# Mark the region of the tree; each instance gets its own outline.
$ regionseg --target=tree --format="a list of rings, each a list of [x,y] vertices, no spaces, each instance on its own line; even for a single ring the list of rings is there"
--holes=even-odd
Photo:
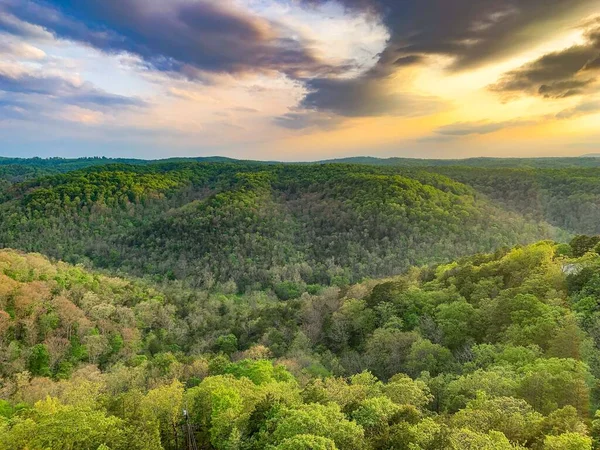
[[[510,450],[523,449],[524,447],[513,446],[503,433],[496,431],[491,431],[488,433],[480,433],[467,429],[462,429],[453,432],[450,438],[450,442],[453,449],[458,450]]]
[[[406,375],[402,374],[397,374],[391,378],[387,384],[383,388],[383,393],[395,403],[401,405],[411,405],[421,409],[425,408],[433,399],[429,387],[421,380],[414,381]]]
[[[387,427],[391,419],[396,413],[400,411],[400,407],[386,396],[369,398],[360,403],[357,409],[352,412],[352,417],[356,423],[363,427],[368,434],[372,434],[381,433],[385,427]]]
[[[217,350],[224,353],[228,355],[232,354],[238,350],[238,341],[237,337],[233,334],[229,334],[227,335],[223,335],[218,337],[215,344]]]
[[[182,419],[184,389],[182,384],[178,381],[174,381],[172,384],[159,387],[148,392],[142,402],[142,407],[146,408],[159,422],[161,445],[166,449],[175,449],[177,446],[176,442],[177,438],[177,429],[179,424]]]
[[[433,377],[444,372],[451,372],[455,363],[454,358],[450,350],[438,344],[434,344],[428,340],[419,340],[414,343],[411,348],[407,363],[407,367],[410,373],[415,377],[419,375],[423,372],[429,372]]]
[[[50,354],[47,349],[45,345],[41,344],[37,344],[31,348],[31,350],[28,361],[28,369],[33,375],[40,376],[51,376],[50,363]]]
[[[523,398],[538,411],[548,414],[557,409],[570,405],[576,408],[582,416],[589,410],[589,391],[587,387],[587,381],[590,376],[586,366],[582,362],[570,359],[549,358],[551,359],[539,359],[535,362],[521,368],[522,377],[517,392],[519,396]]]
[[[146,449],[157,449],[152,442],[138,443],[132,436],[128,436],[125,424],[119,418],[107,416],[104,412],[90,409],[63,405],[52,398],[36,403],[33,418],[20,418],[14,421],[0,443],[6,449],[26,448],[60,450],[95,450],[105,443],[109,448],[117,450],[129,448]]]
[[[317,404],[301,405],[298,409],[285,409],[281,411],[276,420],[276,427],[273,433],[274,442],[278,445],[293,437],[301,435],[315,435],[333,440],[338,450],[361,450],[365,446],[363,429],[355,423],[347,420],[336,404],[321,405]]]
[[[439,305],[436,314],[436,319],[443,333],[443,337],[444,345],[450,349],[455,350],[465,346],[471,340],[476,337],[477,312],[473,306],[465,301],[460,301]]]
[[[572,251],[573,257],[581,257],[586,253],[592,250],[600,241],[600,236],[594,236],[578,235],[571,240],[570,244]]]
[[[592,439],[577,433],[566,433],[556,436],[547,436],[544,441],[544,450],[592,450]]]
[[[378,328],[368,340],[366,344],[365,356],[367,360],[369,367],[375,375],[383,380],[388,379],[398,373],[408,371],[408,363],[413,346],[419,339],[418,334],[413,332],[405,332],[395,329]]]
[[[276,450],[338,450],[333,440],[319,436],[309,435],[298,435],[291,438],[286,439],[276,447]]]
[[[458,429],[467,428],[473,431],[485,433],[492,431],[502,432],[510,441],[524,445],[531,444],[539,433],[543,418],[541,414],[535,412],[531,406],[523,400],[510,397],[501,397],[491,398],[483,393],[479,393],[476,399],[468,403],[466,408],[456,413],[452,419],[453,423]]]

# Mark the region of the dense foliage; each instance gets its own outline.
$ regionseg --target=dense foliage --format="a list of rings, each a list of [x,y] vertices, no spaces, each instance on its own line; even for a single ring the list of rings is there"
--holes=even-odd
[[[291,286],[293,291],[304,292],[312,285],[344,285],[369,277],[389,276],[407,269],[410,265],[444,261],[461,255],[529,242],[552,235],[550,228],[478,198],[475,190],[444,176],[422,171],[406,173],[399,169],[340,165],[282,165],[175,162],[158,164],[101,166],[14,183],[4,191],[4,200],[0,205],[0,246],[40,252],[69,262],[123,270],[136,275],[153,275],[161,279],[183,279],[195,286],[208,287],[227,284],[241,292],[251,289]]]
[[[246,162],[178,160],[156,162],[91,158],[78,160],[0,159],[0,262],[0,449],[176,450],[194,448],[209,450],[475,450],[590,450],[600,446],[600,187],[596,160],[469,160],[460,162],[405,160],[356,160],[360,165],[337,164],[289,165]]]
[[[253,292],[242,296],[186,288],[176,281],[158,289],[147,282],[106,277],[63,263],[52,263],[40,255],[0,251],[0,449],[177,449],[192,435],[199,448],[216,449],[593,449],[600,438],[600,420],[593,417],[600,404],[600,312],[600,239],[579,237],[570,245],[547,242],[464,258],[449,264],[410,269],[405,275],[341,288],[331,287],[284,302],[268,292]]]
[[[579,169],[500,169],[452,167],[450,168],[433,168],[429,169],[471,186],[476,190],[506,208],[524,215],[538,221],[544,221],[573,233],[586,234],[600,234],[600,169],[587,168]]]
[[[423,167],[442,167],[455,166],[477,168],[530,168],[549,169],[572,168],[596,168],[600,167],[600,154],[591,154],[580,157],[550,157],[528,158],[505,158],[479,157],[464,159],[420,159],[395,157],[389,158],[363,157],[352,157],[330,160],[324,162],[330,162],[356,164],[362,164],[382,166]]]

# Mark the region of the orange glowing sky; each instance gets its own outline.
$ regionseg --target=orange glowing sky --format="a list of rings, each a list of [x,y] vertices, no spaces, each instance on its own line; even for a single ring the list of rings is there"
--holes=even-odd
[[[600,151],[600,7],[595,0],[422,0],[414,4],[392,0],[226,0],[216,3],[203,0],[130,0],[80,1],[0,0],[0,156],[84,156],[95,155],[155,158],[178,156],[224,155],[244,159],[304,161],[356,155],[455,158],[478,156],[576,156]]]

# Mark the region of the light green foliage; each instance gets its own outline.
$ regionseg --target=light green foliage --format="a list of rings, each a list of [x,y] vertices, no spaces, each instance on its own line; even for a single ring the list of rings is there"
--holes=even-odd
[[[298,435],[291,438],[286,439],[276,447],[276,450],[336,450],[337,448],[333,440],[324,437],[311,435]]]
[[[414,381],[406,375],[402,374],[397,374],[391,378],[387,384],[383,387],[383,391],[394,403],[402,405],[411,405],[421,409],[425,408],[433,399],[427,385],[421,381]]]
[[[450,442],[454,450],[506,450],[521,449],[522,447],[512,445],[505,435],[497,431],[491,431],[487,434],[474,431],[467,429],[460,429],[462,430],[455,431],[450,438]]]
[[[274,366],[271,361],[263,360],[253,361],[255,360],[243,360],[236,363],[229,364],[224,368],[224,372],[233,375],[237,378],[244,377],[248,378],[254,383],[258,385],[279,381],[293,381],[293,377],[287,372],[283,366]]]
[[[556,436],[547,436],[545,439],[543,449],[546,450],[592,450],[592,442],[591,438],[575,433],[566,433]]]
[[[494,367],[489,370],[478,370],[472,373],[463,375],[452,381],[448,385],[444,403],[445,409],[451,412],[455,412],[464,408],[469,401],[475,399],[478,393],[482,392],[490,396],[499,397],[507,397],[516,396],[517,389],[519,385],[519,380],[513,369],[502,366]]]
[[[400,410],[399,406],[387,397],[375,397],[367,399],[360,403],[357,409],[352,412],[352,417],[356,423],[368,431],[376,430],[385,427],[393,416]]]
[[[485,394],[481,393],[478,398],[468,403],[466,408],[456,413],[453,418],[453,423],[459,428],[467,428],[473,431],[481,432],[500,431],[511,441],[521,444],[532,443],[539,432],[543,418],[541,414],[535,412],[531,406],[523,400],[507,397],[488,398]]]
[[[359,425],[347,419],[336,404],[323,405],[315,404],[309,404],[293,410],[287,409],[282,410],[276,418],[276,426],[273,436],[276,443],[282,443],[286,440],[295,436],[309,434],[328,438],[334,441],[339,450],[358,450],[364,448],[364,431]]]
[[[444,372],[452,371],[454,363],[454,358],[450,350],[439,344],[435,344],[428,340],[421,340],[414,343],[411,348],[407,363],[407,369],[412,375],[417,376],[423,372],[428,372],[434,376]]]
[[[7,450],[21,448],[29,448],[33,450],[95,450],[104,443],[114,450],[130,448],[126,442],[132,437],[127,434],[126,424],[121,420],[115,417],[106,416],[105,412],[59,404],[57,399],[48,398],[35,404],[34,408],[24,416],[16,418],[0,442],[0,447]]]
[[[569,405],[575,407],[581,414],[585,414],[589,407],[589,391],[586,383],[590,380],[590,375],[585,364],[580,361],[553,358],[549,359],[540,359],[535,362],[520,369],[523,377],[519,389],[519,394],[538,410],[543,413],[548,414],[554,410]]]

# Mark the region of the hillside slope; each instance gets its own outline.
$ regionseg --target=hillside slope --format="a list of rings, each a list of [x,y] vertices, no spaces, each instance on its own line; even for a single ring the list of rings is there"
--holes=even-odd
[[[200,448],[371,450],[414,449],[493,450],[560,449],[590,450],[599,443],[600,423],[592,419],[598,407],[600,368],[599,334],[600,238],[578,238],[571,246],[545,242],[490,254],[480,254],[438,266],[411,269],[403,276],[323,291],[284,302],[267,292],[238,295],[183,289],[177,282],[158,289],[139,281],[104,277],[64,263],[53,263],[40,256],[2,249],[0,256],[0,449],[51,449],[174,450],[183,446],[191,430]],[[185,407],[189,414],[187,419],[180,414]]]
[[[474,190],[446,177],[426,172],[399,173],[396,169],[338,165],[284,166],[280,165],[169,163],[158,165],[109,165],[40,178],[11,185],[6,191],[0,207],[0,245],[39,252],[74,263],[87,262],[98,267],[119,268],[138,275],[152,274],[161,277],[185,279],[198,286],[228,283],[237,285],[238,289],[273,287],[281,283],[294,282],[300,290],[311,284],[347,284],[364,278],[397,274],[410,266],[445,260],[458,256],[531,241],[550,236],[550,228],[478,198]]]
[[[475,168],[457,167],[437,168],[427,169],[466,184],[493,201],[507,209],[511,210],[537,221],[544,221],[575,234],[600,234],[600,169],[595,168],[543,169]]]

